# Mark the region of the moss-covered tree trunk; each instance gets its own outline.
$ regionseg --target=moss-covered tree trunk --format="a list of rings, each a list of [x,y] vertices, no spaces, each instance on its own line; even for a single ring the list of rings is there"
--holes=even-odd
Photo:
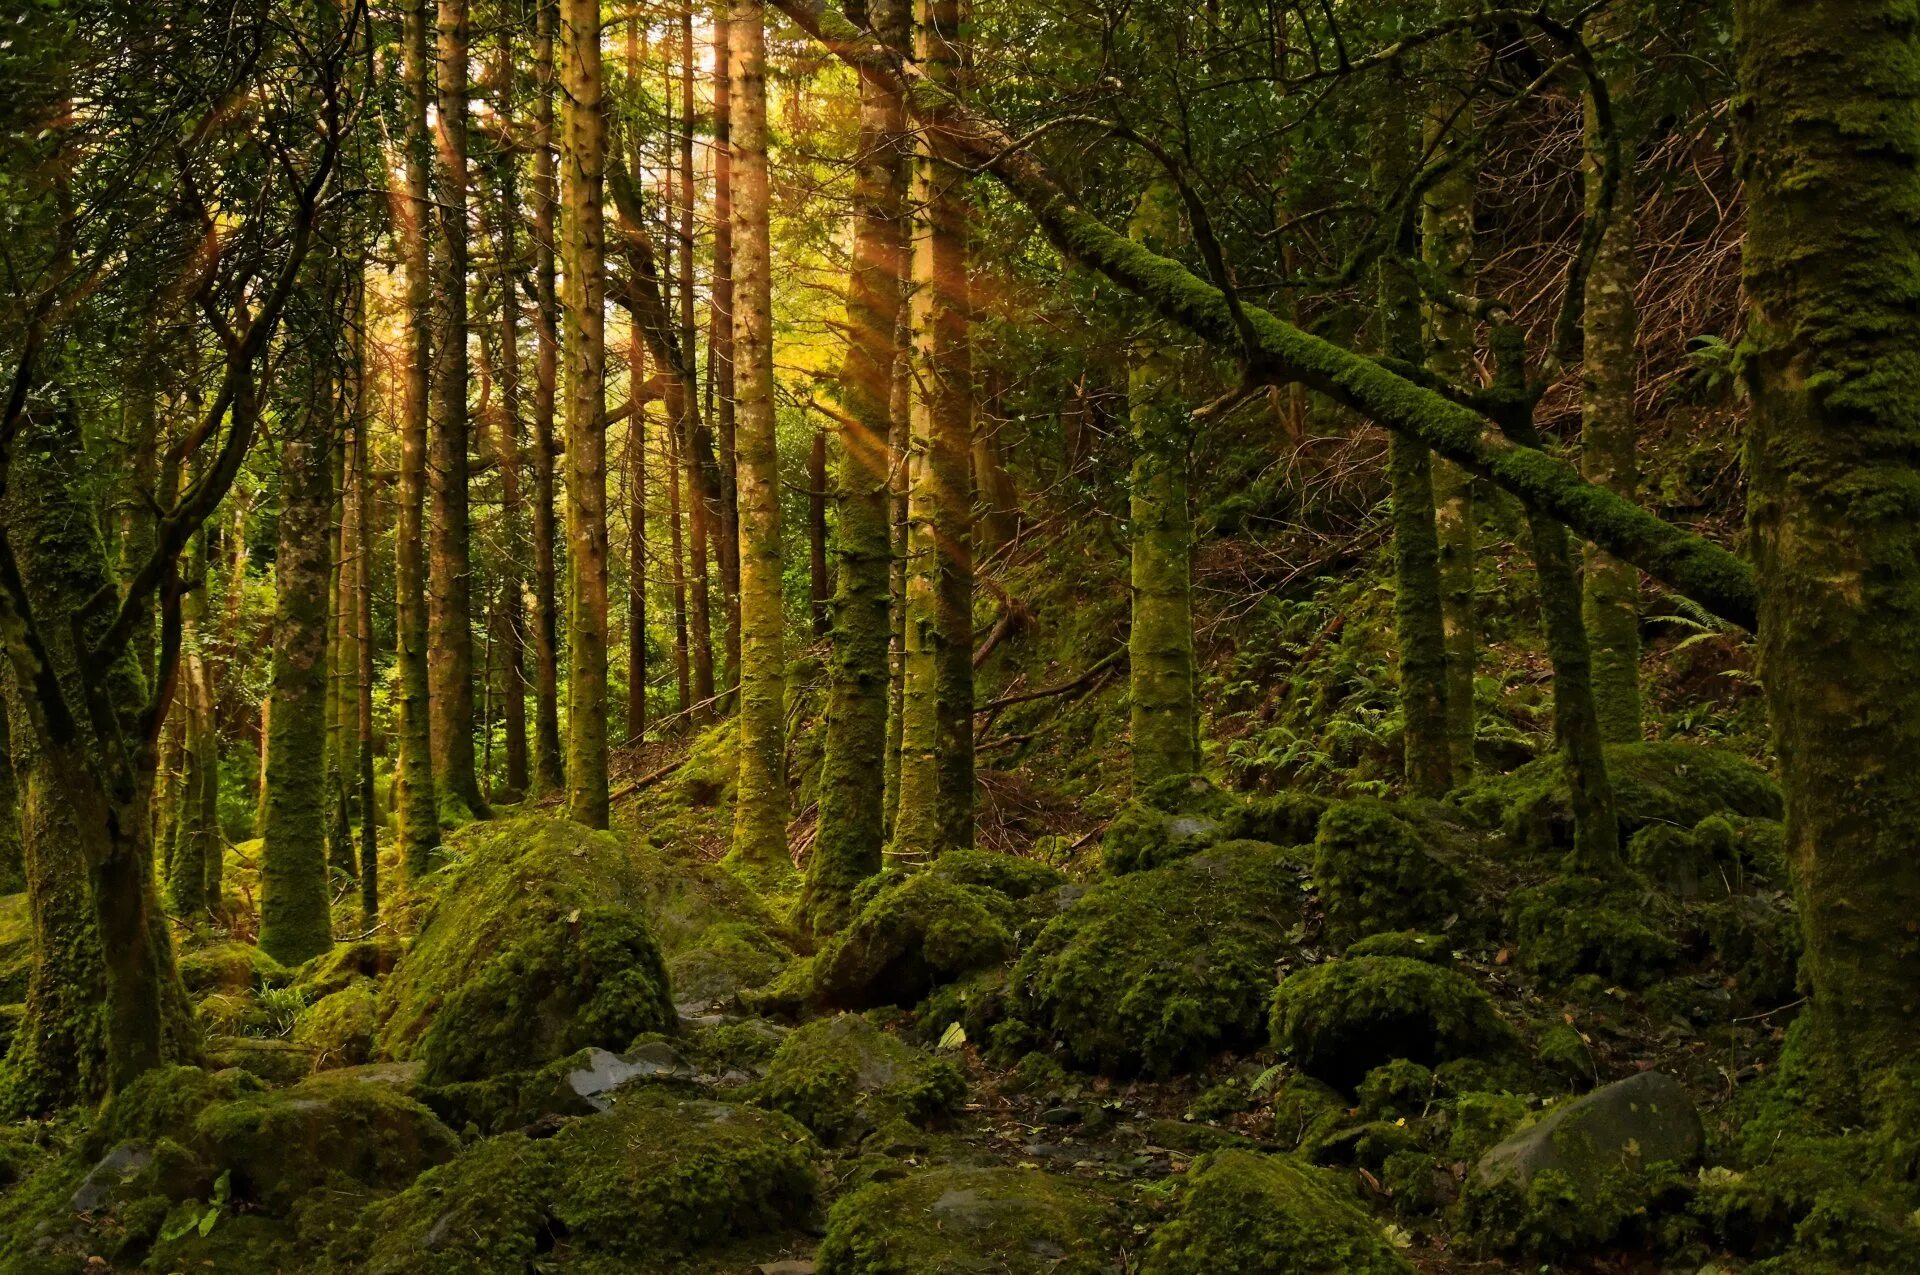
[[[372,457],[369,438],[371,415],[363,398],[357,410],[353,443],[353,488],[351,512],[359,551],[354,558],[354,629],[353,656],[357,665],[355,717],[355,784],[358,825],[358,871],[362,921],[370,926],[379,913],[378,814],[375,775],[373,699],[373,672],[372,546],[374,542],[370,464]],[[362,377],[366,376],[365,280],[358,289],[359,318],[354,335]]]
[[[532,790],[537,794],[559,792],[564,782],[563,752],[559,734],[558,689],[559,616],[555,475],[560,313],[556,292],[557,194],[554,109],[554,58],[556,3],[537,5],[534,50],[535,131],[532,189],[536,306],[536,365],[534,406],[532,522],[535,610],[533,625],[535,714],[532,744]]]
[[[1638,282],[1637,222],[1631,172],[1619,172],[1610,215],[1585,284],[1581,470],[1586,477],[1631,501],[1638,486],[1635,394],[1638,368],[1636,287]],[[1639,569],[1600,549],[1588,552],[1583,579],[1585,621],[1592,650],[1594,695],[1601,733],[1608,742],[1631,742],[1642,738],[1642,714],[1639,681]],[[1587,215],[1598,216],[1601,180],[1592,100],[1587,103]]]
[[[716,688],[714,658],[710,558],[725,556],[714,552],[721,519],[720,481],[706,420],[699,411],[696,336],[695,206],[694,133],[696,127],[692,51],[692,12],[690,2],[679,13],[679,112],[675,140],[678,151],[678,171],[675,185],[678,252],[679,347],[685,363],[681,383],[685,406],[676,418],[682,431],[690,497],[690,638],[698,721],[713,717]]]
[[[528,790],[530,781],[526,709],[527,688],[526,662],[525,569],[530,556],[531,540],[525,497],[524,396],[519,285],[521,256],[519,231],[521,212],[517,150],[502,146],[494,157],[494,197],[490,203],[498,306],[499,357],[496,370],[500,393],[499,429],[493,450],[499,459],[501,512],[505,544],[500,563],[501,588],[498,619],[505,756],[505,799],[519,801]],[[510,136],[518,126],[515,116],[514,26],[508,23],[499,31],[492,70],[498,116]]]
[[[20,814],[8,722],[9,715],[5,706],[4,699],[0,699],[0,894],[14,894],[26,890],[26,879],[20,832]]]
[[[431,97],[427,31],[429,20],[428,0],[412,0],[404,24],[404,71],[407,92],[406,199],[399,201],[397,230],[403,267],[406,325],[400,410],[397,521],[395,533],[397,648],[395,702],[397,830],[406,875],[415,879],[431,869],[439,838],[429,715],[428,626],[424,548],[429,384],[431,377],[432,284],[427,236],[430,158],[427,109]]]
[[[756,0],[734,0],[729,14],[731,133],[733,161],[733,246],[736,443],[739,483],[741,599],[741,663],[738,718],[738,763],[732,855],[738,860],[761,867],[786,863],[787,792],[784,771],[784,688],[785,668],[779,471],[776,455],[765,65],[765,6]]]
[[[598,0],[559,0],[562,113],[562,262],[566,385],[567,537],[569,550],[567,795],[570,817],[593,828],[605,828],[608,822],[607,733],[608,536],[606,518],[605,426],[604,235],[602,192],[606,142],[601,47],[601,19]]]
[[[300,378],[300,406],[283,414],[284,427],[279,450],[280,491],[276,561],[270,717],[260,884],[260,948],[284,964],[297,964],[328,949],[332,942],[326,837],[329,797],[326,772],[329,622],[327,602],[331,571],[332,453],[337,385],[330,366],[336,353],[321,322],[293,328],[306,349],[298,357],[308,374]],[[322,305],[335,299],[322,294]]]
[[[1166,333],[1150,326],[1131,351],[1128,369],[1128,409],[1134,452],[1129,482],[1131,609],[1129,636],[1129,718],[1132,785],[1136,793],[1173,776],[1199,769],[1190,565],[1192,538],[1188,493],[1189,446],[1192,429],[1180,397],[1177,361],[1165,351]],[[1158,247],[1179,230],[1173,190],[1159,182],[1143,196],[1130,228],[1134,239]]]
[[[1395,592],[1395,623],[1405,778],[1410,791],[1421,796],[1439,796],[1451,786],[1451,744],[1448,725],[1448,663],[1443,614],[1431,452],[1421,441],[1396,431],[1389,436],[1389,468]],[[1397,360],[1418,365],[1422,357],[1420,296],[1408,261],[1416,248],[1411,217],[1406,217],[1380,267],[1381,348]],[[1388,109],[1376,170],[1383,201],[1405,181],[1414,161],[1412,128],[1403,111]]]
[[[718,447],[720,562],[726,613],[724,666],[721,709],[729,712],[739,679],[741,636],[738,479],[733,348],[733,283],[732,168],[728,1],[721,0],[713,6],[712,156],[713,185],[710,218],[714,228],[709,320],[708,377]]]
[[[816,422],[809,441],[806,471],[807,477],[808,611],[809,629],[814,638],[826,637],[831,627],[832,588],[828,564],[828,454],[827,431],[823,424]]]
[[[1479,653],[1479,634],[1475,617],[1477,511],[1473,475],[1453,462],[1436,456],[1432,468],[1441,613],[1446,657],[1446,730],[1452,783],[1467,783],[1474,775],[1477,719],[1474,685]],[[1455,294],[1468,294],[1474,247],[1475,177],[1477,169],[1468,156],[1432,185],[1423,200],[1421,249],[1426,266]],[[1429,305],[1425,352],[1429,369],[1448,383],[1467,388],[1477,387],[1474,322],[1458,308]],[[1465,144],[1459,130],[1452,127],[1453,103],[1430,110],[1427,132],[1428,153]]]
[[[179,720],[178,781],[164,864],[166,904],[188,926],[198,925],[219,898],[208,894],[208,878],[219,879],[209,860],[221,844],[217,821],[218,746],[209,663],[204,647],[208,642],[209,530],[203,527],[188,552],[182,601],[183,644],[173,712]],[[210,827],[205,814],[210,790],[216,801],[216,820]]]
[[[848,339],[837,384],[841,410],[834,457],[837,576],[832,608],[832,637],[825,750],[820,781],[818,831],[798,914],[815,934],[833,932],[846,921],[853,886],[880,869],[884,840],[889,673],[891,541],[892,389],[898,318],[906,267],[904,207],[906,172],[905,106],[895,88],[870,75],[862,76],[860,128],[857,139],[851,268],[847,294]],[[882,0],[868,9],[876,31],[894,47],[902,47],[907,23],[906,0]]]
[[[628,646],[626,728],[628,743],[640,741],[646,729],[648,660],[646,579],[648,567],[646,515],[646,414],[635,396],[628,420],[625,453],[628,576],[627,605]],[[630,339],[629,382],[636,397],[645,373],[644,345],[637,339]]]
[[[886,841],[890,841],[898,806],[904,709],[908,515],[908,463],[911,441],[910,331],[907,318],[908,306],[904,286],[895,328],[895,349],[890,382],[889,486],[888,501],[890,570],[889,579],[888,713],[884,773],[883,822]]]
[[[1916,677],[1915,635],[1920,632],[1920,484],[1914,469],[1920,434],[1920,314],[1914,303],[1920,271],[1920,32],[1912,4],[1887,0],[1743,0],[1736,4],[1743,162],[1748,218],[1743,278],[1751,305],[1744,369],[1754,408],[1749,438],[1750,522],[1762,586],[1761,665],[1787,799],[1787,836],[1806,934],[1816,1040],[1830,1078],[1911,1112],[1911,1069],[1920,1052],[1920,863],[1920,677]]]
[[[972,584],[970,462],[972,417],[971,364],[968,329],[966,172],[949,162],[955,151],[935,118],[914,164],[912,291],[913,383],[901,769],[892,844],[899,855],[924,858],[972,845],[973,763],[972,704]],[[918,59],[931,84],[948,88],[959,83],[965,63],[964,6],[954,0],[918,0],[915,37]]]
[[[429,666],[431,738],[437,792],[443,816],[462,821],[485,814],[475,763],[469,481],[470,420],[468,400],[468,210],[469,20],[467,0],[438,0],[434,204],[436,287],[441,323],[434,351],[429,469],[432,510],[429,585]]]

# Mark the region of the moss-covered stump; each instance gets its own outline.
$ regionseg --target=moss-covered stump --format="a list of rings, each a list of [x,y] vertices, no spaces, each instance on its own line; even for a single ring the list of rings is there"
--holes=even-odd
[[[1377,801],[1345,801],[1331,806],[1320,821],[1314,843],[1313,881],[1326,915],[1329,932],[1336,940],[1349,941],[1378,932],[1435,927],[1460,909],[1466,893],[1465,877],[1458,867],[1433,855],[1411,826]]]
[[[830,1146],[855,1142],[895,1119],[924,1125],[956,1110],[965,1095],[965,1078],[951,1062],[922,1053],[857,1015],[843,1014],[803,1025],[785,1038],[771,1059],[766,1076],[746,1091],[750,1101],[794,1117]]]
[[[1736,754],[1692,744],[1667,741],[1610,745],[1604,750],[1623,842],[1640,829],[1658,824],[1692,829],[1710,815],[1779,820],[1785,807],[1780,789],[1766,773]],[[1517,845],[1539,853],[1570,851],[1574,840],[1571,796],[1558,753],[1466,790],[1456,798],[1461,806],[1487,826],[1500,828]]]
[[[1102,837],[1102,863],[1113,876],[1161,866],[1226,841],[1249,839],[1280,845],[1309,843],[1329,802],[1323,797],[1289,791],[1242,800],[1224,793],[1202,776],[1186,775],[1164,780],[1122,807]]]
[[[997,1168],[941,1167],[920,1171],[900,1180],[870,1185],[838,1201],[829,1215],[826,1235],[815,1257],[819,1275],[1086,1275],[1101,1275],[1114,1261],[1114,1205],[1097,1188],[1077,1180],[1039,1171]]]
[[[854,918],[823,947],[812,963],[810,999],[823,1008],[861,1010],[887,1005],[913,1006],[936,987],[976,970],[1001,963],[1014,953],[1017,936],[1050,910],[1051,899],[1064,879],[1054,870],[1031,860],[973,850],[944,854],[930,866],[919,870],[890,870],[861,884],[853,896]]]
[[[292,1041],[314,1051],[315,1070],[355,1066],[367,1063],[372,1055],[376,1022],[377,998],[374,984],[368,979],[355,979],[345,986],[322,997],[307,1007],[296,1021]]]
[[[1496,1013],[1486,992],[1466,975],[1425,961],[1395,956],[1368,956],[1329,962],[1292,973],[1282,980],[1272,999],[1271,1022],[1273,1043],[1307,1074],[1351,1092],[1372,1069],[1399,1058],[1429,1066],[1457,1058],[1499,1055],[1518,1041],[1512,1028]]]
[[[1462,1221],[1478,1246],[1492,1251],[1520,1250],[1548,1255],[1579,1252],[1614,1239],[1630,1221],[1644,1219],[1658,1195],[1699,1162],[1704,1142],[1700,1118],[1691,1098],[1677,1080],[1662,1073],[1645,1071],[1565,1103],[1487,1151],[1476,1163],[1462,1198]]]
[[[190,996],[197,998],[213,994],[246,994],[286,984],[293,976],[290,971],[254,945],[237,942],[222,942],[185,950],[178,959],[181,980]]]
[[[1177,1214],[1155,1232],[1141,1267],[1142,1275],[1212,1275],[1230,1271],[1240,1275],[1409,1275],[1413,1268],[1397,1254],[1373,1220],[1339,1195],[1330,1180],[1290,1158],[1241,1150],[1224,1150],[1207,1155],[1188,1174]]]
[[[453,862],[419,933],[381,988],[377,1050],[388,1058],[422,1060],[428,1083],[478,1079],[491,1073],[532,1067],[593,1044],[617,1049],[640,1032],[669,1028],[677,1021],[664,965],[644,919],[644,882],[616,838],[557,817],[529,816],[498,823],[469,825],[447,843]]]
[[[1022,956],[1014,972],[1011,998],[1021,1020],[1079,1067],[1114,1073],[1172,1074],[1221,1050],[1258,1041],[1278,959],[1290,950],[1289,933],[1303,916],[1303,855],[1255,842],[1230,842],[1160,868],[1124,875],[1091,888],[1049,924]]]
[[[664,1275],[689,1269],[691,1256],[733,1239],[785,1229],[805,1220],[816,1188],[808,1133],[777,1113],[644,1091],[621,1099],[610,1112],[569,1121],[552,1137],[536,1140],[515,1132],[477,1142],[400,1193],[371,1206],[331,1256],[338,1268],[376,1275],[427,1275],[543,1269]]]

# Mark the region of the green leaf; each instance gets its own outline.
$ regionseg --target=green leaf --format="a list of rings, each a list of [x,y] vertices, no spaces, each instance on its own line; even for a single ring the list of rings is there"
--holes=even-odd
[[[164,1243],[175,1241],[194,1229],[201,1219],[194,1212],[190,1211],[181,1216],[179,1220],[163,1228],[159,1238]]]
[[[216,1208],[223,1206],[229,1201],[231,1190],[231,1169],[222,1171],[216,1180],[213,1191],[212,1202]]]
[[[937,1047],[941,1049],[957,1049],[966,1043],[967,1035],[960,1022],[953,1022],[948,1025],[939,1040]]]
[[[197,1228],[200,1236],[205,1237],[213,1230],[221,1215],[221,1209],[217,1206],[209,1209],[200,1219]]]

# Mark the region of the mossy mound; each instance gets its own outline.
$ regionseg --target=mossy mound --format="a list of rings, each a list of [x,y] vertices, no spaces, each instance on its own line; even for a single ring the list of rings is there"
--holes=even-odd
[[[1324,798],[1291,790],[1241,801],[1225,793],[1202,776],[1187,775],[1164,780],[1125,805],[1111,823],[1102,839],[1102,862],[1108,874],[1117,875],[1158,867],[1226,841],[1249,839],[1282,846],[1309,842],[1329,802]]]
[[[330,1256],[336,1267],[379,1275],[428,1275],[537,1269],[666,1274],[690,1269],[689,1257],[733,1238],[789,1228],[806,1218],[817,1186],[809,1157],[812,1140],[801,1126],[775,1113],[645,1091],[623,1097],[610,1112],[568,1121],[551,1137],[537,1140],[512,1132],[475,1143],[398,1194],[371,1206]]]
[[[1303,855],[1258,842],[1230,842],[1163,867],[1126,875],[1094,886],[1051,922],[1022,956],[1013,975],[1011,997],[1020,1019],[1038,1036],[1058,1042],[1066,1057],[1080,1067],[1116,1073],[1170,1074],[1228,1048],[1258,1040],[1277,961],[1290,949],[1288,934],[1302,919]]]
[[[528,816],[497,823],[468,825],[447,846],[455,860],[420,931],[392,974],[382,981],[377,1048],[387,1058],[422,1060],[429,1083],[477,1079],[491,1073],[535,1066],[589,1045],[618,1048],[641,1032],[671,1027],[677,1021],[664,964],[645,923],[643,882],[616,838],[558,817]]]
[[[302,964],[294,972],[293,985],[301,988],[315,1001],[339,991],[359,979],[378,979],[392,972],[405,952],[406,944],[394,935],[382,934],[371,938],[335,944],[326,952]]]
[[[193,948],[181,953],[178,963],[181,979],[189,995],[196,998],[212,994],[238,995],[284,985],[293,977],[290,971],[254,945],[240,942],[221,942]]]
[[[317,1052],[311,1047],[278,1037],[214,1036],[208,1038],[204,1062],[211,1068],[236,1068],[249,1073],[272,1085],[294,1084],[316,1070]]]
[[[889,871],[866,881],[854,892],[852,921],[824,945],[811,965],[811,999],[824,1008],[862,1010],[887,1005],[913,1005],[939,986],[975,970],[1004,962],[1014,951],[1017,936],[1045,910],[1045,900],[1065,879],[1042,864],[984,852],[964,851],[945,854],[926,869]]]
[[[1608,745],[1605,757],[1623,839],[1654,823],[1691,829],[1708,816],[1733,816],[1780,820],[1785,804],[1779,786],[1763,771],[1737,754],[1693,744],[1668,741]],[[1455,797],[1459,805],[1487,826],[1500,828],[1517,845],[1539,853],[1570,851],[1573,843],[1573,821],[1570,791],[1557,753],[1475,786]]]
[[[632,855],[644,886],[646,916],[664,961],[676,1000],[688,1011],[731,1002],[740,992],[766,985],[792,957],[791,935],[763,898],[726,867],[662,847],[644,846]]]
[[[1515,939],[1515,953],[1523,966],[1552,981],[1564,982],[1582,974],[1598,974],[1624,986],[1645,987],[1671,968],[1679,956],[1679,946],[1663,926],[1672,922],[1671,908],[1647,889],[1635,890],[1629,884],[1566,876],[1515,892],[1509,902],[1509,923]]]
[[[1352,944],[1347,949],[1345,955],[1349,957],[1374,956],[1396,956],[1426,961],[1445,966],[1454,963],[1453,946],[1445,936],[1409,930],[1400,930],[1371,935]]]
[[[1230,1271],[1242,1275],[1409,1275],[1413,1268],[1401,1258],[1370,1218],[1337,1194],[1330,1181],[1288,1157],[1231,1149],[1212,1153],[1199,1162],[1187,1176],[1178,1213],[1155,1232],[1140,1269],[1144,1275],[1212,1275]]]
[[[1350,1092],[1371,1070],[1396,1059],[1409,1059],[1427,1066],[1456,1058],[1496,1054],[1513,1047],[1518,1037],[1494,1009],[1486,992],[1464,974],[1419,960],[1387,955],[1332,961],[1292,973],[1282,980],[1272,999],[1271,1024],[1273,1042],[1306,1073]]]
[[[829,1215],[826,1234],[816,1256],[818,1275],[974,1275],[990,1271],[1000,1275],[1101,1275],[1112,1263],[1113,1204],[1097,1188],[1077,1180],[1039,1171],[996,1168],[942,1167],[920,1171],[903,1179],[870,1185],[838,1201]]]
[[[837,1145],[856,1141],[895,1118],[923,1124],[953,1112],[965,1097],[965,1078],[951,1062],[922,1053],[857,1015],[843,1014],[807,1023],[788,1035],[772,1056],[766,1076],[747,1091],[748,1100],[794,1117],[827,1143]]]
[[[1320,821],[1314,844],[1313,882],[1326,914],[1329,931],[1337,939],[1353,940],[1372,933],[1435,926],[1460,910],[1466,891],[1464,874],[1457,867],[1434,856],[1409,824],[1395,816],[1385,804],[1373,801],[1345,801],[1331,806]]]
[[[315,1051],[314,1067],[321,1069],[358,1066],[371,1060],[376,1027],[377,997],[373,983],[365,979],[356,979],[340,989],[322,997],[304,1010],[294,1026],[293,1041]]]

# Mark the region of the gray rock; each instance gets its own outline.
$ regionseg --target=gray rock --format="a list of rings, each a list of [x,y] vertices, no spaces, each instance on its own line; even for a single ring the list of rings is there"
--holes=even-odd
[[[1474,1177],[1480,1183],[1510,1182],[1524,1189],[1536,1175],[1551,1170],[1562,1172],[1577,1186],[1596,1184],[1609,1175],[1663,1163],[1685,1170],[1699,1162],[1705,1138],[1697,1107],[1678,1080],[1664,1073],[1647,1071],[1609,1085],[1564,1104],[1486,1152],[1475,1166]]]
[[[88,1173],[76,1189],[69,1202],[69,1208],[75,1213],[87,1213],[102,1207],[111,1201],[119,1189],[128,1185],[152,1164],[153,1152],[147,1145],[131,1142],[122,1142],[107,1153]]]
[[[671,1046],[663,1042],[649,1042],[622,1056],[597,1047],[589,1049],[587,1066],[567,1073],[566,1082],[572,1091],[599,1112],[610,1109],[612,1091],[634,1080],[655,1080],[694,1079],[695,1073]]]

